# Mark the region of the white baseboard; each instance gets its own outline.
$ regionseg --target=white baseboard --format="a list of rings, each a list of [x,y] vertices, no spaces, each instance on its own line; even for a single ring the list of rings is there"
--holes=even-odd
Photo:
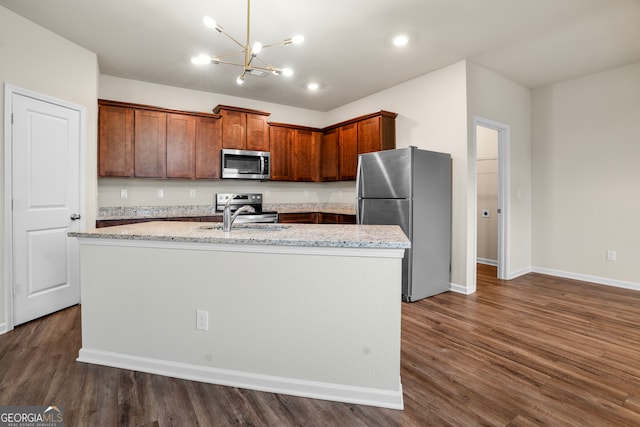
[[[8,330],[7,323],[0,323],[0,335],[4,334],[9,331]]]
[[[506,280],[511,280],[521,276],[532,272],[533,271],[531,267],[527,267],[522,269],[510,272],[507,277]]]
[[[482,264],[494,266],[496,266],[498,265],[498,261],[496,260],[487,259],[483,258],[477,258],[476,262]]]
[[[588,282],[622,288],[640,291],[640,283],[635,283],[600,277],[569,272],[539,267],[533,267],[531,271],[538,273]]]
[[[451,282],[450,285],[450,291],[466,295],[474,294],[476,290],[475,287],[472,289],[468,289],[466,286],[458,284]]]
[[[403,409],[402,387],[399,378],[397,391],[385,390],[287,378],[243,372],[149,358],[105,351],[82,348],[76,361],[161,375],[195,381],[289,395],[326,400],[366,405],[394,409]]]

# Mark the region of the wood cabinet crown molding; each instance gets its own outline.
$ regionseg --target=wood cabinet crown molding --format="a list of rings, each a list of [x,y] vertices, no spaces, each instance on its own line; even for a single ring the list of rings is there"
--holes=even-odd
[[[233,111],[238,112],[252,114],[268,116],[272,113],[256,110],[239,107],[223,105],[218,105],[212,110],[214,114],[219,114],[221,110]]]
[[[380,110],[380,111],[369,114],[364,115],[349,119],[339,123],[333,124],[324,128],[320,129],[322,132],[326,132],[330,130],[351,124],[366,120],[375,117],[381,117],[393,119],[397,119],[398,113],[396,113],[384,110]]]
[[[220,119],[221,115],[220,114],[212,113],[189,111],[170,109],[154,106],[142,104],[124,102],[120,101],[107,100],[103,99],[98,99],[98,107],[102,106],[123,107],[135,109],[140,110],[144,110],[168,113],[171,114],[175,114],[188,115],[202,117]]]

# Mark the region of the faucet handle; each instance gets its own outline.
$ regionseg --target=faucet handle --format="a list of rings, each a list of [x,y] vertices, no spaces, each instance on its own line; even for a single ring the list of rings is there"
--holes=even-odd
[[[230,206],[230,202],[238,195],[234,194],[229,194],[229,196],[225,204],[225,209]]]

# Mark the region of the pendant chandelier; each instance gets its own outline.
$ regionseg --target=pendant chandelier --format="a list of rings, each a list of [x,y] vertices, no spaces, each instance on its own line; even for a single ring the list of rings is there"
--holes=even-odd
[[[235,82],[240,85],[243,84],[247,74],[261,75],[264,73],[271,73],[277,75],[291,76],[294,72],[289,68],[277,68],[265,61],[262,57],[258,56],[263,50],[272,46],[298,44],[302,43],[305,38],[301,35],[297,35],[288,39],[275,43],[264,45],[258,42],[250,44],[250,0],[247,0],[247,20],[246,43],[242,43],[224,31],[222,27],[215,22],[215,20],[207,16],[202,19],[206,26],[224,35],[241,48],[241,50],[215,56],[210,56],[206,54],[202,54],[191,59],[192,63],[199,65],[212,63],[217,64],[225,64],[242,67],[242,71]],[[244,58],[242,63],[229,60],[227,58],[242,54]]]

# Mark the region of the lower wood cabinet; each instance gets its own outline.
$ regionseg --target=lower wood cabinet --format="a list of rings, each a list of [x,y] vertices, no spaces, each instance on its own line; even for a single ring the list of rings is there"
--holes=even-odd
[[[96,228],[101,228],[105,227],[122,225],[126,225],[145,222],[160,221],[173,221],[196,222],[222,222],[222,216],[203,216],[199,217],[178,217],[156,218],[147,218],[125,219],[101,220],[96,220]]]
[[[278,221],[281,223],[297,223],[312,224],[316,224],[318,220],[318,213],[278,213]]]
[[[356,216],[354,215],[329,213],[317,212],[309,212],[307,213],[282,213],[278,215],[280,223],[294,223],[317,224],[356,224]]]
[[[327,213],[320,212],[318,215],[318,224],[356,224],[356,216],[354,215],[343,214]]]

